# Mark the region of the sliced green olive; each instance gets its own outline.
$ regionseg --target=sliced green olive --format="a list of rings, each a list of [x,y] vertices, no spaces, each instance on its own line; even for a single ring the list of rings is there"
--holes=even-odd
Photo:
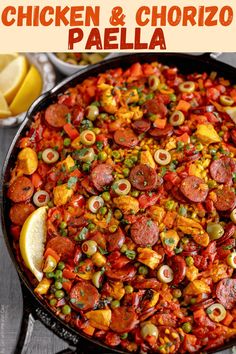
[[[185,118],[184,114],[180,111],[176,110],[177,111],[174,111],[170,117],[169,121],[171,125],[175,126],[179,126],[183,124],[185,119]]]
[[[93,148],[85,148],[81,150],[79,154],[79,160],[85,162],[91,162],[93,161],[95,157],[95,153]]]
[[[94,144],[96,140],[96,136],[94,132],[90,130],[84,130],[80,135],[80,139],[81,143],[87,146],[93,145]]]
[[[160,83],[160,79],[155,75],[151,75],[148,79],[149,88],[154,91],[157,90]]]
[[[230,253],[227,257],[227,264],[234,269],[236,269],[236,252],[234,252]]]
[[[91,256],[97,252],[97,242],[93,240],[88,240],[84,242],[83,243],[81,248],[83,253],[84,253],[88,256]]]
[[[159,333],[158,330],[158,329],[154,324],[150,323],[146,323],[142,326],[141,324],[142,329],[141,327],[141,335],[143,339],[144,337],[144,339],[148,337],[148,336],[152,336],[158,338]]]
[[[114,182],[112,187],[116,194],[121,195],[126,195],[130,192],[131,186],[130,182],[126,179],[121,179],[119,180]]]
[[[92,121],[94,121],[97,117],[99,114],[99,108],[97,106],[93,105],[88,105],[90,106],[87,106],[85,110],[85,114],[86,118],[87,118]]]
[[[220,103],[225,106],[231,106],[234,102],[234,100],[229,96],[225,95],[221,95],[220,98]]]
[[[220,303],[216,303],[208,307],[206,311],[211,320],[216,321],[214,322],[218,322],[223,321],[226,315],[226,311],[223,305],[219,304]]]
[[[179,86],[179,90],[184,93],[190,93],[194,92],[195,88],[195,83],[192,81],[186,81],[182,83]]]
[[[158,151],[157,149],[154,155],[154,158],[157,163],[164,166],[165,165],[169,164],[171,161],[171,157],[170,153],[166,150],[162,149],[158,149]]]
[[[43,272],[47,273],[48,272],[53,272],[57,266],[57,262],[56,262],[55,258],[50,255],[48,255],[45,261],[44,265]]]
[[[230,217],[231,221],[235,224],[236,224],[236,208],[231,212]]]
[[[94,273],[92,277],[92,281],[95,287],[100,288],[102,281],[103,276],[103,272],[102,271],[98,271]]]
[[[97,213],[98,210],[104,205],[104,201],[102,197],[98,196],[93,196],[89,198],[88,202],[88,206],[89,210],[93,213]]]
[[[167,265],[164,265],[160,267],[157,272],[157,277],[160,281],[164,283],[168,283],[172,281],[173,279],[173,272],[171,268]]]
[[[223,236],[224,232],[224,227],[223,229],[222,225],[215,223],[211,223],[211,222],[207,224],[207,228],[206,230],[209,235],[211,240],[215,240],[221,238]]]
[[[42,153],[42,158],[45,163],[50,164],[57,162],[59,158],[59,153],[57,151],[50,148],[45,149]]]
[[[50,198],[48,193],[47,192],[43,190],[40,190],[38,191],[34,194],[33,199],[34,204],[38,207],[44,206],[48,204]]]

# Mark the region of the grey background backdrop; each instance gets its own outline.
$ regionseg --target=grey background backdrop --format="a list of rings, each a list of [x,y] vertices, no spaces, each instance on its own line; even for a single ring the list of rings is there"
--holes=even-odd
[[[18,277],[8,254],[2,235],[1,225],[0,228],[0,354],[13,354],[16,343],[20,326],[22,314],[22,296]],[[29,348],[26,354],[53,354],[68,347],[67,343],[66,343],[54,335],[40,323],[36,322]],[[3,163],[10,144],[18,128],[0,128],[0,171],[2,168]],[[236,53],[224,53],[217,59],[226,62],[236,67]],[[232,353],[232,349],[222,352],[220,354],[228,354]]]

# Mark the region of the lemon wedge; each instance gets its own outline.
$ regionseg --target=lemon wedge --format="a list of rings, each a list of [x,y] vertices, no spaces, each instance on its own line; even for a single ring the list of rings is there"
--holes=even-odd
[[[32,213],[28,217],[23,225],[20,236],[19,242],[21,254],[25,264],[30,271],[34,274],[38,281],[41,281],[43,277],[42,266],[43,257],[44,249],[44,244],[46,240],[46,226],[47,206],[44,206],[37,209]]]
[[[3,94],[7,102],[10,103],[16,94],[20,87],[26,75],[27,71],[27,61],[25,57],[23,56],[18,56],[18,57],[9,63],[0,73],[0,90]]]
[[[4,69],[10,62],[16,58],[17,58],[18,54],[19,53],[2,53],[4,54],[0,54],[0,71]]]
[[[0,91],[0,119],[5,118],[6,118],[12,115],[10,110],[9,109],[8,105],[2,93]]]
[[[14,116],[15,115],[27,111],[30,106],[36,98],[40,95],[42,88],[42,79],[40,74],[36,67],[32,65],[25,78],[22,84],[12,102],[10,106],[10,109]]]

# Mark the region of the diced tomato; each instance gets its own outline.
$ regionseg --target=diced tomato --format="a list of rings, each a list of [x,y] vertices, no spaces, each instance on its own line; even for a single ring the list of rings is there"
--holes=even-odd
[[[189,334],[185,334],[184,337],[183,345],[183,349],[185,352],[192,353],[196,352],[201,346],[197,344],[197,337],[194,335]]]
[[[82,208],[85,204],[85,199],[83,195],[80,194],[76,195],[72,196],[72,197],[70,201],[70,205],[77,208]]]
[[[67,293],[69,293],[72,287],[72,282],[69,280],[67,279],[63,281],[62,284],[63,289],[66,290]]]
[[[20,148],[24,148],[30,146],[30,144],[31,142],[29,137],[25,137],[21,139],[20,142],[20,146],[19,144]]]
[[[45,260],[49,255],[53,257],[56,261],[58,263],[60,259],[60,256],[52,249],[48,247],[45,252],[44,255]]]
[[[160,129],[164,129],[167,123],[167,119],[165,118],[156,118],[153,124],[154,126],[155,127]]]
[[[79,135],[79,133],[77,129],[70,123],[66,123],[63,128],[64,130],[70,138],[72,140],[76,139]]]
[[[180,141],[186,143],[186,144],[190,142],[190,138],[188,134],[186,133],[183,134],[175,139],[178,141]]]
[[[130,75],[134,77],[139,77],[143,75],[142,67],[140,63],[137,63],[133,64],[130,68]]]
[[[15,241],[18,241],[20,236],[21,227],[17,225],[11,225],[10,228],[10,232],[13,237]]]
[[[206,92],[206,95],[209,100],[213,100],[215,101],[219,98],[220,94],[219,90],[215,89],[217,88],[212,87],[210,88],[208,88]]]
[[[140,197],[138,199],[139,203],[139,207],[142,209],[145,209],[149,207],[150,206],[155,205],[155,204],[158,200],[160,198],[159,194],[155,194],[153,193],[152,195],[144,194],[140,195]]]
[[[72,271],[66,268],[63,270],[63,278],[70,279],[75,279],[76,277],[76,273],[75,273]]]
[[[175,172],[170,172],[170,171],[166,173],[164,177],[164,180],[172,183],[172,185],[176,185],[175,186],[180,184],[181,180],[177,173]]]
[[[179,110],[184,112],[188,112],[189,108],[190,110],[191,104],[189,102],[182,100],[180,100],[177,105],[176,108],[176,110]]]
[[[108,144],[108,139],[107,135],[103,134],[99,134],[96,136],[96,140],[97,142],[101,142],[103,143],[103,147],[106,147]]]
[[[36,171],[31,177],[32,184],[33,184],[36,189],[38,189],[43,183],[43,182],[40,176]]]

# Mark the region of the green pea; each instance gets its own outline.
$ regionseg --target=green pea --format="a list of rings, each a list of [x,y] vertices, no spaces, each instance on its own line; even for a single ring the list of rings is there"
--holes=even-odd
[[[128,335],[128,333],[124,333],[120,335],[120,338],[123,339],[127,339]]]
[[[97,136],[99,134],[101,130],[99,128],[95,127],[94,129],[93,127],[93,131]]]
[[[112,225],[108,228],[109,232],[113,233],[117,230],[117,226],[116,225]]]
[[[182,293],[180,289],[174,289],[173,292],[173,296],[176,298],[180,298],[182,295]]]
[[[105,192],[103,192],[102,195],[103,200],[107,202],[110,201],[111,197],[109,192],[107,191]]]
[[[133,161],[130,159],[125,159],[124,161],[124,165],[129,168],[132,168],[133,166]]]
[[[63,270],[65,267],[65,263],[61,261],[60,261],[57,266],[57,267],[59,270]]]
[[[217,152],[217,150],[215,149],[210,149],[209,153],[212,155],[215,155]]]
[[[175,207],[175,202],[172,200],[168,200],[165,204],[165,208],[170,211],[171,210]]]
[[[120,306],[120,301],[118,300],[113,300],[111,303],[111,307],[112,309],[116,308]]]
[[[114,159],[119,159],[120,158],[120,154],[119,151],[115,150],[113,151],[112,152],[112,157],[116,158]]]
[[[124,177],[128,177],[130,172],[129,168],[125,168],[122,170],[122,174],[123,172]]]
[[[41,160],[42,158],[42,152],[40,152],[42,151],[38,152],[38,159]]]
[[[55,207],[54,206],[54,205],[52,201],[49,201],[48,204],[47,204],[49,208]]]
[[[126,285],[125,288],[124,287],[126,293],[129,294],[133,293],[133,289],[134,290],[132,286],[130,285]]]
[[[90,164],[88,163],[83,163],[82,168],[83,171],[86,172],[90,170]]]
[[[193,257],[189,256],[187,258],[186,256],[185,262],[186,260],[186,264],[189,266],[192,266],[194,264],[194,260]]]
[[[196,136],[191,136],[190,139],[191,143],[195,144],[197,141],[197,140]]]
[[[99,210],[99,212],[101,215],[105,215],[107,212],[107,207],[103,207],[105,206],[101,207]]]
[[[67,236],[68,231],[65,229],[60,229],[60,234],[63,236]]]
[[[60,281],[56,281],[54,285],[57,290],[58,290],[62,289],[62,283]]]
[[[71,307],[68,305],[64,305],[62,308],[62,313],[65,315],[67,315],[71,313]]]
[[[71,139],[69,138],[65,138],[63,143],[65,147],[66,145],[66,147],[70,146],[71,142]]]
[[[192,331],[192,326],[190,322],[185,322],[182,326],[183,331],[186,333],[188,333]]]
[[[60,223],[60,227],[61,229],[65,229],[67,227],[67,223],[63,221],[63,222]]]
[[[50,304],[51,306],[55,306],[57,303],[57,299],[53,298],[51,299],[50,300]]]
[[[175,94],[171,93],[173,94],[169,94],[169,97],[172,102],[175,102],[177,98]]]
[[[121,219],[123,215],[121,211],[118,209],[117,208],[114,212],[114,217],[118,220],[120,220]]]
[[[57,279],[62,278],[62,273],[63,275],[62,270],[56,270],[55,273],[55,278]]]
[[[55,293],[55,297],[58,299],[60,299],[64,297],[65,295],[64,291],[62,290],[57,290]]]
[[[145,266],[140,266],[138,269],[138,273],[142,275],[147,275],[148,273],[148,268]]]
[[[92,223],[89,223],[88,227],[89,231],[91,231],[95,229],[96,227],[96,225]]]
[[[128,249],[127,245],[123,244],[121,248],[120,247],[120,252],[123,253],[125,253]]]
[[[224,132],[222,131],[221,131],[217,134],[221,137],[225,136],[224,135]]]
[[[217,184],[216,181],[212,180],[209,180],[208,182],[208,186],[210,189],[215,188],[216,188]]]
[[[54,272],[47,272],[45,273],[47,278],[49,279],[54,277],[55,276]]]
[[[183,244],[188,244],[189,243],[189,239],[187,237],[183,237],[181,240]]]
[[[138,157],[136,155],[132,155],[130,158],[134,163],[138,161]]]
[[[106,152],[104,151],[100,151],[98,154],[98,159],[101,161],[105,161],[107,158],[108,157]]]
[[[196,302],[196,298],[191,298],[190,300],[190,304],[195,304]]]
[[[135,190],[131,192],[131,196],[137,198],[139,195],[139,191]]]
[[[187,209],[183,206],[182,205],[180,206],[178,211],[179,215],[184,216],[188,215],[187,214]]]
[[[98,115],[98,118],[102,120],[106,120],[108,116],[108,114],[106,113],[102,113]]]

